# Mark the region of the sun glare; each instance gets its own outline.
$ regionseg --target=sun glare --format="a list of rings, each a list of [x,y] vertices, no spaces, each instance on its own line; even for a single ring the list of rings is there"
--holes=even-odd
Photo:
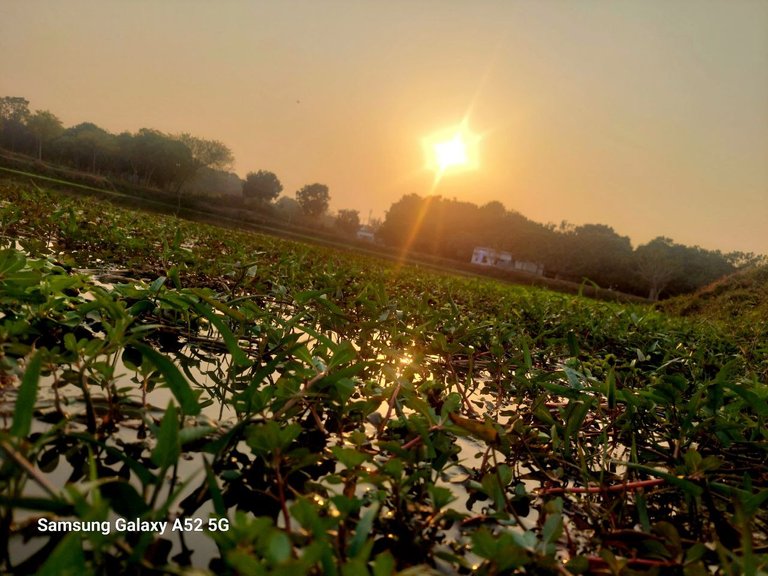
[[[463,124],[457,127],[442,131],[424,139],[424,148],[427,161],[427,168],[435,172],[438,182],[445,173],[478,169],[478,147],[479,137],[470,132]]]
[[[467,149],[466,144],[458,132],[453,138],[447,141],[437,142],[434,146],[434,152],[436,161],[440,169],[444,170],[450,167],[459,167],[467,164]]]

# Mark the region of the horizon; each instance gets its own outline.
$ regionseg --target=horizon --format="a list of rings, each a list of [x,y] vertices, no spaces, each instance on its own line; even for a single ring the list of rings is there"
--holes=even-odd
[[[494,200],[538,223],[606,224],[637,246],[659,236],[711,250],[768,253],[768,17],[768,2],[721,2],[639,3],[431,2],[358,5],[347,1],[231,4],[167,2],[163,4],[77,1],[64,4],[41,1],[3,5],[0,49],[13,56],[0,64],[0,95],[28,98],[31,110],[51,110],[67,127],[90,121],[114,133],[149,128],[221,141],[233,151],[237,176],[263,169],[276,173],[289,197],[305,184],[321,182],[330,188],[332,210],[351,209],[383,218],[387,209],[406,194],[435,194],[481,205]],[[436,175],[424,151],[424,140],[464,124],[478,136],[476,168]]]

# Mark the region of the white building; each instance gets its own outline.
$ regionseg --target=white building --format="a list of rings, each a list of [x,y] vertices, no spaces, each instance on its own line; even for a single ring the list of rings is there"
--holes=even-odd
[[[366,241],[371,242],[375,242],[375,237],[374,233],[372,229],[366,226],[361,226],[358,230],[356,234],[357,239]]]
[[[484,247],[476,247],[473,252],[471,263],[482,266],[489,266],[512,270],[521,271],[536,275],[543,275],[544,271],[544,264],[529,261],[515,260],[510,252],[498,251],[492,248]]]

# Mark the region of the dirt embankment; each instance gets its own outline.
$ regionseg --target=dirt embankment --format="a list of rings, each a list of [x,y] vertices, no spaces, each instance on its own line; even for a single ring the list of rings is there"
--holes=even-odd
[[[728,321],[744,314],[754,315],[768,320],[768,265],[741,271],[721,279],[699,290],[694,294],[671,299],[661,306],[668,312],[685,316],[697,315],[714,320]]]

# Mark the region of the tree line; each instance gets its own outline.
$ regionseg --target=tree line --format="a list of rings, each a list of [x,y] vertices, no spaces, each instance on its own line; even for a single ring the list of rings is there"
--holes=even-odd
[[[765,261],[764,257],[742,252],[723,253],[679,244],[663,236],[633,249],[629,238],[602,224],[571,225],[565,221],[559,225],[537,223],[495,200],[482,206],[454,199],[410,194],[392,204],[376,231],[377,240],[390,247],[415,251],[468,263],[475,248],[481,246],[511,253],[515,259],[543,264],[547,276],[580,282],[587,280],[607,288],[655,299],[690,292],[740,268]],[[21,97],[0,97],[0,148],[135,185],[174,192],[181,207],[183,192],[194,192],[209,198],[227,189],[232,194],[227,203],[261,217],[281,219],[292,225],[331,227],[344,236],[354,237],[361,225],[359,211],[341,209],[332,220],[327,214],[331,197],[327,185],[311,183],[296,191],[294,198],[282,196],[283,186],[275,173],[263,169],[248,173],[244,180],[229,171],[235,159],[226,144],[185,133],[173,135],[149,128],[115,134],[87,121],[66,129],[54,114],[45,110],[29,111],[29,101]]]
[[[263,170],[249,173],[244,181],[229,171],[235,160],[231,150],[220,141],[200,138],[187,133],[169,134],[150,128],[143,128],[134,133],[126,132],[115,134],[91,122],[85,122],[66,128],[55,114],[46,110],[30,111],[28,100],[22,97],[1,97],[0,102],[0,148],[82,171],[107,177],[114,181],[176,193],[180,204],[183,191],[235,186],[252,210],[267,209],[284,189],[274,173]],[[308,218],[319,218],[328,210],[330,195],[328,187],[318,182],[304,186],[296,192],[294,201],[299,211]]]
[[[666,237],[658,237],[633,249],[630,239],[617,233],[609,226],[601,224],[588,224],[577,226],[564,222],[559,225],[537,223],[495,201],[479,206],[469,202],[435,196],[422,196],[411,194],[392,204],[377,234],[388,245],[414,250],[465,262],[470,261],[475,247],[486,247],[510,253],[515,259],[543,264],[547,276],[579,282],[590,281],[600,286],[646,297],[653,300],[693,291],[740,268],[766,261],[764,257],[742,252],[725,253],[679,244]]]

